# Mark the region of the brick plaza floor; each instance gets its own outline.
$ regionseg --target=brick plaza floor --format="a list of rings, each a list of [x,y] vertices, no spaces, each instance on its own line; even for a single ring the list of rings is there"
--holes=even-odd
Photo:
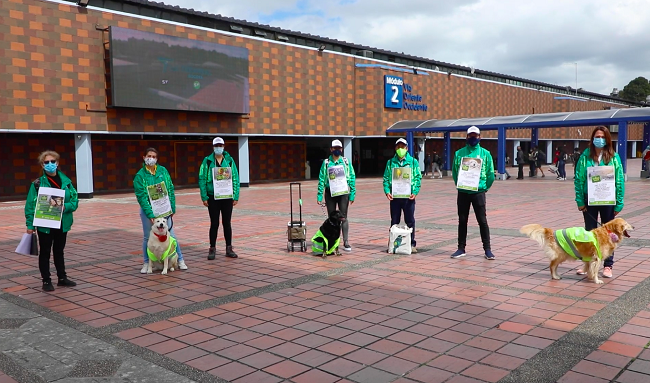
[[[394,257],[385,253],[390,216],[379,178],[359,178],[357,200],[349,210],[351,252],[325,259],[286,249],[286,225],[289,218],[289,192],[288,183],[260,185],[242,189],[240,201],[233,214],[234,247],[240,258],[227,259],[220,229],[216,261],[207,261],[209,218],[196,189],[178,190],[175,227],[189,270],[162,275],[140,275],[142,231],[133,194],[102,195],[80,202],[65,254],[68,276],[79,284],[76,288],[58,288],[52,293],[42,292],[36,257],[13,253],[24,228],[23,202],[0,202],[0,250],[4,259],[0,274],[0,383],[49,381],[66,382],[214,382],[369,382],[449,382],[650,382],[650,278],[650,208],[647,203],[650,180],[638,179],[640,162],[631,160],[625,208],[621,215],[637,228],[616,252],[613,278],[598,286],[575,274],[576,262],[560,265],[561,281],[551,281],[547,262],[535,243],[517,233],[522,225],[535,222],[554,229],[582,225],[582,217],[575,207],[572,181],[558,182],[553,177],[495,182],[487,198],[494,262],[484,259],[476,221],[471,214],[466,258],[455,260],[448,257],[456,248],[456,192],[450,179],[425,179],[416,206],[418,254]],[[311,237],[325,217],[315,201],[316,181],[304,181],[303,186],[303,214]]]

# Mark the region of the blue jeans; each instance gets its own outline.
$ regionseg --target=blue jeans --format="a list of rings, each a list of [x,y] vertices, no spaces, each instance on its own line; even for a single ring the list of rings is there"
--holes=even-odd
[[[566,162],[563,160],[559,160],[558,163],[558,174],[560,178],[566,178],[566,172],[565,168]]]
[[[400,223],[401,219],[402,211],[404,212],[404,220],[407,226],[413,229],[411,233],[411,246],[416,248],[415,233],[415,219],[414,215],[415,209],[415,200],[411,200],[406,198],[396,198],[390,202],[391,226]]]
[[[144,211],[141,208],[140,212],[140,216],[144,235],[142,248],[143,250],[143,257],[144,263],[148,263],[149,259],[147,253],[147,246],[151,230],[152,224],[150,220],[146,215]],[[178,262],[183,261],[183,257],[178,239],[172,228],[169,232],[171,236],[177,239],[177,244],[176,251],[178,255]],[[167,222],[168,226],[173,226],[173,222],[172,217],[167,217]]]

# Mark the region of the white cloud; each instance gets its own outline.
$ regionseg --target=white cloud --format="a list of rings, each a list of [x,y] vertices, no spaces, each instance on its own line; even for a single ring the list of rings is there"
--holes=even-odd
[[[241,0],[234,2],[183,0],[165,0],[165,3],[297,31],[461,65],[470,65],[480,69],[561,85],[575,86],[575,62],[578,62],[578,87],[591,91],[607,94],[615,87],[621,89],[631,80],[639,76],[650,78],[650,52],[647,48],[650,44],[650,8],[645,0],[543,0],[534,1],[508,0],[413,0],[401,3],[385,0],[272,0]]]

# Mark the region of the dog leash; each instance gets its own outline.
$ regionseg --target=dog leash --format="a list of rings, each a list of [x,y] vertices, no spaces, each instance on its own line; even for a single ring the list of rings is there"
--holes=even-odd
[[[597,226],[601,226],[602,228],[603,224],[601,223],[593,216],[585,210],[585,211],[582,212],[588,215],[588,216],[596,222]]]

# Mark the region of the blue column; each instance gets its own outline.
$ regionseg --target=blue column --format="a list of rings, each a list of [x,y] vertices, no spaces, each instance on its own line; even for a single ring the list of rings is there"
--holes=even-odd
[[[619,122],[618,137],[618,153],[620,157],[623,168],[624,174],[627,179],[627,156],[628,126],[627,122]]]
[[[646,122],[643,126],[643,147],[641,148],[641,152],[643,152],[650,144],[650,122]],[[642,169],[646,171],[650,171],[650,169],[646,169],[645,164],[645,159],[644,161],[642,157],[641,162],[643,165]]]
[[[444,168],[445,171],[450,171],[451,169],[451,163],[453,159],[452,157],[451,148],[451,141],[450,132],[446,131],[448,132],[444,132],[444,157],[445,161]]]
[[[415,155],[414,154],[414,134],[412,131],[408,131],[406,135],[406,138],[408,146],[408,151],[411,156]]]
[[[539,138],[538,132],[538,128],[531,128],[531,147],[538,147],[538,136]]]
[[[498,173],[502,176],[505,175],[505,168],[506,146],[506,127],[498,127],[498,135],[497,168]],[[505,179],[503,176],[501,179]]]

